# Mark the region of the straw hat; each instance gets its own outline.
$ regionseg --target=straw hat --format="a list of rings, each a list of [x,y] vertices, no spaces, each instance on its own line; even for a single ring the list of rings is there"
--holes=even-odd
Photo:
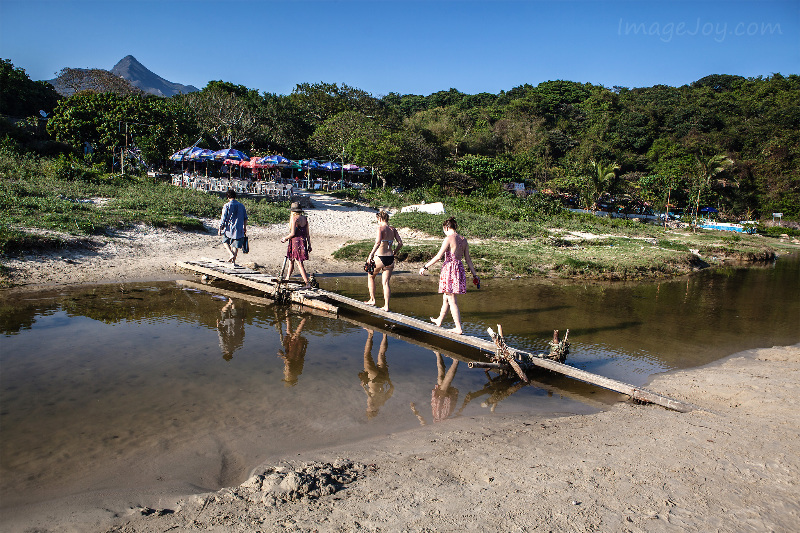
[[[294,202],[291,204],[290,211],[295,212],[301,213],[303,211],[298,202]]]

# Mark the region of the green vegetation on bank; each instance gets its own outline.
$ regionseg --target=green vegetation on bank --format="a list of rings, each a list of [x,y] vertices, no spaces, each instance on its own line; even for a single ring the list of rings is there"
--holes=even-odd
[[[0,227],[0,253],[9,253],[43,247],[61,247],[65,245],[62,235],[44,233],[32,234],[21,229],[38,229],[76,236],[86,236],[105,233],[137,223],[147,224],[156,227],[172,227],[187,230],[203,230],[202,218],[218,218],[225,200],[221,196],[173,186],[169,184],[139,177],[105,174],[75,158],[62,155],[55,158],[48,158],[18,153],[7,146],[0,146],[0,209],[4,214]],[[288,220],[287,204],[244,198],[243,202],[247,208],[250,221],[254,224],[268,224]]]
[[[607,280],[634,280],[673,277],[728,260],[748,262],[773,260],[776,251],[797,252],[798,248],[762,234],[752,235],[712,231],[666,230],[661,226],[632,220],[616,219],[574,213],[534,200],[522,199],[508,194],[486,199],[476,195],[468,197],[436,197],[430,189],[420,189],[404,194],[396,194],[379,191],[361,192],[362,200],[376,208],[401,206],[420,201],[443,201],[448,216],[455,216],[459,224],[459,231],[470,239],[470,249],[476,268],[483,276],[539,276]],[[406,237],[403,251],[409,255],[404,261],[412,263],[425,261],[438,251],[443,216],[420,213],[398,213],[390,219],[393,225],[429,235],[428,239]],[[369,240],[349,243],[334,253],[334,259],[362,261],[373,245]],[[355,191],[341,191],[335,195],[355,200],[358,196]],[[800,231],[782,228],[783,233],[800,236]],[[531,209],[531,204],[539,206],[542,212]]]

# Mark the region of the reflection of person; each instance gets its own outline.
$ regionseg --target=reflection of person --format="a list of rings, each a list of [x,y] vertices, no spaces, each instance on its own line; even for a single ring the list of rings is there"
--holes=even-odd
[[[235,351],[242,346],[245,333],[245,329],[244,318],[235,305],[230,297],[221,311],[221,319],[217,319],[216,323],[218,330],[220,348],[222,349],[223,358],[227,361],[231,360]]]
[[[229,253],[229,258],[227,261],[235,264],[235,262],[239,249],[243,247],[247,229],[247,214],[244,206],[236,200],[236,192],[229,188],[226,195],[229,201],[223,206],[219,226],[218,235],[224,235],[223,241]]]
[[[433,389],[431,395],[431,405],[433,422],[441,422],[450,416],[455,408],[458,398],[459,393],[458,389],[452,386],[452,382],[455,376],[458,365],[458,361],[454,359],[449,370],[446,370],[445,364],[442,355],[438,352],[434,352],[437,359],[437,384]],[[412,401],[411,408],[423,426],[427,423],[416,408],[416,406]]]
[[[293,386],[297,384],[299,376],[303,372],[304,360],[308,344],[308,340],[300,335],[307,319],[303,317],[293,333],[291,329],[290,315],[287,312],[286,319],[286,335],[284,335],[280,323],[278,323],[281,339],[284,349],[278,352],[280,356],[284,359],[284,378],[283,380],[287,387]]]
[[[376,416],[380,407],[392,396],[394,387],[389,378],[388,367],[386,359],[386,350],[388,346],[388,336],[384,333],[379,349],[377,365],[372,356],[374,330],[364,328],[369,332],[364,351],[364,371],[359,373],[363,388],[367,396],[367,408],[366,412],[368,419]]]
[[[394,266],[395,256],[402,247],[403,243],[396,229],[388,224],[390,216],[384,211],[377,212],[378,228],[375,243],[367,259],[368,263],[376,259],[374,271],[367,273],[370,299],[366,303],[370,305],[375,305],[375,277],[382,272],[382,285],[384,300],[383,310],[388,311],[390,295],[390,281]],[[398,245],[393,250],[392,245],[395,239]]]
[[[440,327],[449,307],[455,326],[451,331],[461,335],[462,331],[459,308],[457,304],[456,295],[466,293],[466,277],[462,258],[466,260],[476,285],[479,285],[479,279],[473,265],[469,252],[469,246],[466,239],[457,233],[457,226],[455,218],[451,217],[443,222],[443,231],[445,235],[439,252],[420,269],[420,274],[424,275],[430,267],[443,258],[439,284],[439,293],[443,293],[443,302],[439,316],[429,318],[436,325]]]
[[[295,202],[291,204],[291,211],[290,230],[289,234],[281,239],[281,243],[289,242],[286,257],[290,259],[291,263],[287,277],[290,278],[294,270],[296,261],[298,264],[300,273],[305,283],[304,288],[311,288],[311,286],[303,262],[308,259],[308,253],[312,251],[310,239],[310,235],[307,218],[300,207],[299,203]]]

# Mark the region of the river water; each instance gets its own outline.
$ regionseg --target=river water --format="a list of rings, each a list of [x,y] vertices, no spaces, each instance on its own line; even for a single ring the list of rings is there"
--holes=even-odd
[[[68,290],[7,294],[0,308],[0,504],[4,510],[67,495],[81,495],[81,501],[101,505],[120,500],[134,502],[132,494],[154,495],[205,491],[242,482],[260,462],[289,457],[303,450],[363,440],[454,418],[526,413],[532,416],[595,412],[624,397],[553,374],[534,376],[537,385],[526,387],[468,368],[461,355],[480,356],[449,344],[441,354],[415,343],[419,336],[355,315],[338,319],[291,308],[225,296],[202,286],[170,282],[103,285]],[[743,349],[800,343],[800,260],[795,255],[762,267],[718,269],[671,282],[626,284],[559,284],[528,280],[486,280],[482,289],[459,297],[465,333],[486,337],[486,328],[501,323],[509,346],[544,351],[554,329],[570,330],[571,351],[568,364],[636,385],[644,385],[654,373],[706,364]],[[437,315],[441,304],[434,278],[400,273],[393,280],[392,310],[420,318]],[[321,287],[366,300],[364,276],[320,278]]]

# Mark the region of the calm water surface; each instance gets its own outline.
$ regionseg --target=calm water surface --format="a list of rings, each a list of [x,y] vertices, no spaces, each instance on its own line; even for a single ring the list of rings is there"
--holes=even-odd
[[[522,387],[467,368],[466,363],[415,344],[377,320],[364,326],[364,316],[337,319],[221,295],[177,282],[94,286],[76,290],[5,295],[0,308],[0,506],[7,508],[69,494],[131,489],[152,493],[214,489],[241,482],[258,463],[318,447],[357,441],[453,418],[526,412],[532,415],[592,412],[619,400],[621,396],[554,375],[535,376],[539,386]],[[554,329],[570,330],[570,365],[641,386],[655,373],[705,364],[744,349],[800,343],[800,259],[791,256],[764,268],[722,269],[671,283],[558,285],[527,280],[486,280],[483,288],[459,298],[466,333],[485,337],[486,327],[502,324],[509,346],[544,351]],[[393,311],[425,319],[438,313],[441,302],[432,277],[422,278],[409,273],[393,280]],[[366,300],[366,280],[356,276],[321,278],[322,287]],[[432,404],[432,388],[450,378],[450,388]],[[476,357],[478,353],[460,349],[459,354]]]

